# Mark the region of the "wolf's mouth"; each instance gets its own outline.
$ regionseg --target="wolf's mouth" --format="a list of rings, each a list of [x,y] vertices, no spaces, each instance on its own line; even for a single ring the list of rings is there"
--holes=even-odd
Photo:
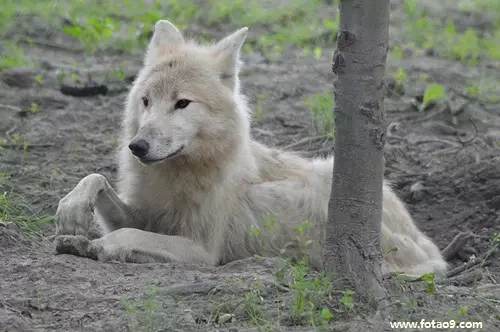
[[[141,163],[149,165],[152,164],[160,162],[165,160],[170,159],[178,155],[184,148],[184,146],[181,146],[179,149],[163,158],[157,159],[152,159],[142,158],[140,159]]]
[[[173,157],[177,155],[184,149],[184,145],[182,145],[179,149],[174,152],[170,154],[164,158],[162,159],[168,159]]]

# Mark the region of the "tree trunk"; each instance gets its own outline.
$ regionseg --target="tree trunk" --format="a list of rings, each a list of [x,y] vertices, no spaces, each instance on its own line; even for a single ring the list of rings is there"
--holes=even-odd
[[[358,296],[376,301],[385,296],[385,290],[381,282],[381,268],[382,256],[380,244],[384,160],[383,151],[385,143],[384,112],[384,102],[385,86],[384,78],[388,46],[389,0],[340,0],[340,25],[337,42],[337,48],[334,54],[332,69],[337,78],[334,84],[335,107],[334,114],[336,131],[334,151],[335,159],[325,246],[325,265],[326,271],[337,274],[355,288]]]

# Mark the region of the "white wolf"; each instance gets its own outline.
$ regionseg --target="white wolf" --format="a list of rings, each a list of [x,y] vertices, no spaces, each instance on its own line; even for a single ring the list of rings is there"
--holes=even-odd
[[[306,234],[312,240],[307,249],[312,267],[319,269],[323,266],[324,235],[332,177],[333,158],[304,159],[291,153],[267,147],[253,140],[250,135],[250,116],[244,96],[240,92],[239,71],[240,65],[239,54],[248,29],[242,28],[210,47],[185,39],[177,28],[168,21],[157,21],[142,68],[130,92],[126,103],[119,154],[119,179],[116,193],[102,175],[92,174],[81,180],[74,190],[61,200],[56,215],[57,246],[60,253],[69,253],[101,260],[117,260],[133,262],[176,262],[217,265],[258,254],[268,256],[283,253],[292,255],[301,249],[295,229],[307,219],[312,223]],[[403,203],[384,182],[381,245],[385,254],[396,246],[398,251],[385,255],[382,268],[383,273],[399,271],[414,275],[430,272],[445,273],[447,265],[437,246],[417,228]],[[90,242],[86,236],[95,214],[106,235]],[[252,236],[249,231],[252,226],[262,229],[260,237]]]

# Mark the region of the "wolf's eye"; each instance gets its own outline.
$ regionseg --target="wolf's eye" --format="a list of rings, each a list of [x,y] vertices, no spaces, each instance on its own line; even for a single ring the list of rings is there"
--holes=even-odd
[[[149,101],[147,97],[142,97],[142,100],[144,107],[148,107],[149,103]]]
[[[184,99],[180,99],[180,101],[179,99],[175,105],[175,109],[182,109],[188,106],[191,102],[190,100]]]

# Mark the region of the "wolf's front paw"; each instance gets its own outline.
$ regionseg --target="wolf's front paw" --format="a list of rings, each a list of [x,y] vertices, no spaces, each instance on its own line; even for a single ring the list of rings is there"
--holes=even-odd
[[[68,254],[83,257],[89,258],[94,260],[98,260],[99,245],[97,246],[84,236],[79,235],[75,236],[67,235],[57,236],[55,240],[56,248],[56,254]]]
[[[81,201],[74,201],[73,197],[68,195],[60,201],[56,214],[56,218],[55,222],[56,226],[56,235],[62,235],[66,234],[71,235],[82,235],[87,236],[94,219],[93,207],[89,202]]]
[[[94,207],[97,194],[105,186],[105,177],[99,174],[91,174],[80,181],[80,183],[68,194],[64,198],[60,200],[56,213],[56,235],[83,235],[87,237],[90,230],[94,222]]]

